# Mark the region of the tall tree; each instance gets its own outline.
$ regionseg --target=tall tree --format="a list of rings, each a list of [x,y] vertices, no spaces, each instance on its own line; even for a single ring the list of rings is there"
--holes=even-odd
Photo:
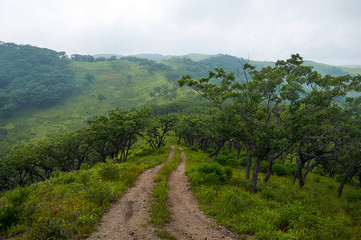
[[[247,147],[251,151],[250,155],[256,159],[250,189],[251,194],[256,190],[258,174],[262,160],[266,160],[270,163],[269,171],[277,158],[308,134],[307,129],[311,126],[317,126],[334,123],[334,119],[338,119],[339,107],[332,101],[338,97],[343,97],[349,92],[357,89],[360,83],[361,76],[350,76],[332,77],[328,75],[322,76],[310,67],[302,65],[303,60],[300,55],[296,54],[286,61],[277,61],[274,67],[267,67],[257,70],[246,62],[243,66],[245,76],[243,81],[237,80],[233,73],[227,73],[222,69],[217,69],[210,71],[208,77],[194,80],[188,75],[184,76],[179,81],[180,86],[188,86],[194,89],[202,96],[212,102],[213,106],[228,114],[234,114],[238,116],[240,123],[237,127],[244,137],[242,138]]]

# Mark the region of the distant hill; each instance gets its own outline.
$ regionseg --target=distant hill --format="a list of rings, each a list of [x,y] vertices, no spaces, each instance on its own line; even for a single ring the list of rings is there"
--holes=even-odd
[[[342,65],[340,66],[338,67],[354,68],[361,68],[361,65]]]
[[[128,109],[149,105],[157,108],[156,112],[161,113],[178,111],[188,108],[190,112],[199,111],[196,105],[203,106],[205,102],[200,102],[200,97],[193,92],[178,88],[177,80],[183,76],[189,74],[195,79],[207,76],[209,71],[216,67],[223,68],[228,72],[235,72],[237,77],[242,77],[242,73],[239,73],[242,65],[246,60],[229,55],[222,55],[190,54],[182,56],[175,56],[155,54],[142,54],[134,56],[124,56],[113,54],[107,54],[95,55],[92,62],[71,60],[64,57],[65,53],[28,46],[13,45],[2,43],[0,51],[0,58],[2,62],[0,66],[0,108],[13,103],[21,107],[15,108],[11,114],[0,115],[0,149],[20,141],[29,141],[51,135],[55,135],[80,128],[96,115],[104,115],[111,109],[118,107]],[[340,75],[349,74],[361,74],[361,68],[350,68],[333,66],[307,61],[304,63],[313,67],[322,74]],[[267,66],[273,66],[274,62],[248,61],[258,69]],[[95,61],[99,57],[108,59],[114,56],[118,59],[113,61]],[[29,97],[39,102],[25,102]],[[30,53],[33,57],[25,57]],[[11,63],[18,63],[15,67]],[[19,75],[12,75],[8,73],[13,73]]]

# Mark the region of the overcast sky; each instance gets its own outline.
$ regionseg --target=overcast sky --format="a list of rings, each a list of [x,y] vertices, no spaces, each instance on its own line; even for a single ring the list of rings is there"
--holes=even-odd
[[[293,53],[300,53],[305,59],[334,65],[353,64],[361,65],[361,0],[355,0],[0,0],[0,41],[34,45],[68,53],[92,54],[109,53],[121,55],[143,53],[153,53],[179,55],[190,53],[216,54],[220,53],[258,60],[268,60],[287,59]]]

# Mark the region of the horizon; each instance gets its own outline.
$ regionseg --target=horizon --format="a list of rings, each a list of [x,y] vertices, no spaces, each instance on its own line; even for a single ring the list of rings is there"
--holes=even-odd
[[[338,1],[334,0],[305,0],[301,2],[282,0],[269,1],[265,0],[246,1],[228,0],[221,2],[214,0],[201,0],[197,1],[183,0],[168,1],[164,0],[126,0],[122,1],[110,0],[99,1],[95,0],[65,0],[61,1],[37,0],[32,1],[22,0],[0,0],[2,6],[0,10],[0,37],[3,41],[36,46],[74,54],[87,54],[92,55],[110,52],[114,54],[131,55],[142,53],[158,53],[164,55],[183,55],[194,52],[213,55],[220,53],[236,56],[247,56],[258,61],[272,61],[289,58],[291,54],[298,53],[306,59],[331,65],[361,65],[361,32],[357,31],[361,23],[360,9],[361,1],[355,0]]]

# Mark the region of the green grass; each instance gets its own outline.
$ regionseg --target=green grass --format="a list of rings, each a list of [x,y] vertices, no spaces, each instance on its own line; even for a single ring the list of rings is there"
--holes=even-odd
[[[154,180],[156,185],[152,193],[153,200],[151,202],[150,214],[150,218],[149,222],[156,228],[155,232],[157,236],[163,239],[176,239],[170,233],[162,229],[170,220],[169,205],[167,201],[168,193],[168,179],[171,174],[176,168],[180,162],[180,153],[179,149],[175,148],[175,153],[173,159],[169,162],[164,164],[158,173]]]
[[[201,165],[213,163],[211,159],[199,152],[187,150],[187,174],[191,181],[193,191],[200,204],[202,210],[219,223],[226,226],[234,232],[241,235],[251,235],[259,239],[361,239],[361,188],[351,185],[345,186],[343,198],[337,199],[337,188],[339,184],[336,180],[310,173],[304,188],[300,189],[297,185],[292,185],[292,176],[280,176],[272,175],[269,183],[262,183],[264,174],[260,173],[257,193],[252,195],[247,192],[251,182],[245,180],[245,167],[233,167],[232,176],[228,181],[215,181],[211,183],[201,180],[205,178]]]
[[[19,188],[6,192],[0,199],[0,239],[80,239],[88,236],[94,229],[94,225],[98,222],[105,211],[110,208],[111,203],[119,199],[128,187],[132,186],[138,175],[147,169],[155,166],[166,160],[170,147],[168,145],[158,150],[154,151],[149,155],[143,156],[136,156],[132,155],[126,163],[117,164],[110,160],[105,163],[100,163],[89,169],[85,169],[68,173],[60,172],[55,172],[49,180],[31,185],[27,187]]]
[[[8,135],[4,136],[0,141],[0,148],[22,141],[37,140],[45,137],[48,135],[58,135],[62,133],[79,129],[90,119],[94,116],[105,115],[112,109],[119,107],[125,110],[145,105],[148,102],[154,102],[154,99],[149,96],[149,92],[153,91],[153,87],[167,84],[165,77],[159,72],[150,73],[146,68],[125,60],[120,60],[111,62],[100,62],[92,63],[72,61],[70,66],[75,74],[75,80],[79,88],[75,93],[62,102],[54,106],[47,108],[29,109],[20,111],[12,116],[12,117],[1,119],[0,126],[8,131]],[[87,82],[84,77],[87,73],[92,74],[96,79],[92,82]],[[155,102],[159,104],[166,101],[158,97]]]

